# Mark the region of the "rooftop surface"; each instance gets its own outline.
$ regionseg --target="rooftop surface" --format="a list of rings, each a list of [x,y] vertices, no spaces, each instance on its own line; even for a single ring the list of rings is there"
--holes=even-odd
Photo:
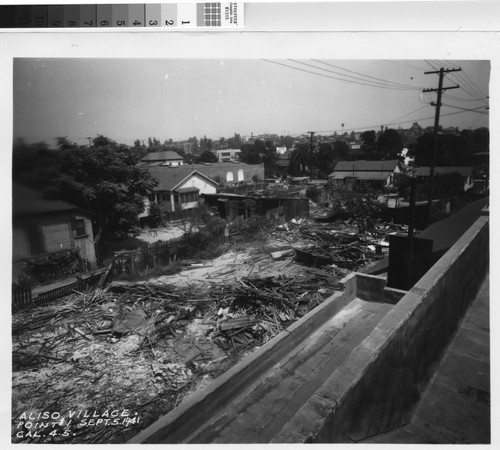
[[[41,192],[17,183],[13,183],[12,188],[12,208],[13,216],[56,213],[80,209],[78,207],[78,206],[62,200],[50,200],[43,197]]]
[[[489,444],[491,440],[490,379],[489,273],[485,279],[475,299],[472,303],[425,390],[409,424],[389,432],[366,439],[361,443],[469,444]]]
[[[461,237],[480,216],[483,209],[489,205],[489,197],[485,197],[473,202],[461,209],[451,216],[447,218],[432,224],[420,233],[416,234],[416,237],[420,238],[433,240],[433,253],[439,253],[448,249]],[[381,273],[388,270],[389,262],[389,257],[385,257],[367,268],[366,272],[374,274]]]

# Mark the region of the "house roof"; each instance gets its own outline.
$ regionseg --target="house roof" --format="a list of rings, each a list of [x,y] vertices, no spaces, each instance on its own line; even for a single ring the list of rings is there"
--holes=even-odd
[[[12,188],[12,206],[13,216],[44,214],[49,214],[77,210],[81,209],[78,206],[62,200],[52,200],[44,198],[41,191],[32,189],[26,186],[14,182]]]
[[[183,161],[183,157],[181,156],[177,153],[173,151],[168,150],[166,151],[152,152],[145,155],[141,160],[142,161],[148,162],[157,161],[176,161],[178,160]]]
[[[445,174],[458,173],[464,177],[471,176],[474,169],[472,166],[445,166],[441,167],[435,167],[434,174]],[[418,167],[415,172],[415,176],[422,176],[420,177],[430,176],[430,167]]]
[[[400,163],[396,158],[395,160],[369,161],[365,160],[349,161],[338,161],[335,167],[333,172],[359,172],[368,171],[389,172],[393,172]]]
[[[376,172],[373,171],[369,172],[360,172],[356,171],[356,172],[349,171],[347,172],[333,172],[329,177],[335,180],[342,180],[350,177],[355,178],[359,180],[366,180],[385,181],[393,173],[388,171]]]
[[[185,164],[177,167],[159,166],[146,166],[151,174],[160,181],[160,185],[155,189],[160,190],[170,190],[174,188],[185,178],[192,172],[195,171],[210,180],[214,185],[218,184],[213,180],[218,176],[225,180],[227,172],[231,171],[235,176],[238,170],[243,169],[245,176],[245,180],[250,180],[255,174],[263,179],[264,171],[263,164],[252,165],[239,162],[218,162],[216,163]]]
[[[216,186],[216,182],[204,174],[192,168],[192,166],[186,166],[181,166],[172,168],[168,167],[153,167],[149,168],[151,175],[159,181],[159,183],[155,190],[160,191],[172,191],[190,177],[190,176],[195,175],[199,176]]]

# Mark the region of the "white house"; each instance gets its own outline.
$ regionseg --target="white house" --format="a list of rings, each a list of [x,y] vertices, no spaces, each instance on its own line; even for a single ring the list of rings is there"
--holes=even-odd
[[[217,150],[216,152],[218,159],[219,163],[220,162],[239,161],[241,153],[241,149],[226,149],[222,150]]]

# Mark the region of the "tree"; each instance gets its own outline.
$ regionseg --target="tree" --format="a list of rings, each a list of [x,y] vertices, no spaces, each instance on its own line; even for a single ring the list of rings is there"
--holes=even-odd
[[[392,129],[385,129],[379,136],[377,142],[377,152],[380,158],[384,160],[395,159],[399,158],[399,156],[403,148],[402,139],[400,134],[396,130]]]
[[[240,134],[234,133],[234,136],[230,138],[227,139],[227,142],[228,148],[235,149],[240,149],[243,143],[242,142]]]
[[[134,148],[142,149],[146,147],[140,139],[136,139],[134,142]]]
[[[217,157],[213,152],[209,151],[204,151],[200,156],[198,159],[198,162],[213,163],[218,162],[218,158]]]
[[[292,148],[296,139],[294,137],[290,136],[280,136],[280,146],[285,146],[287,149]]]
[[[265,144],[265,148],[263,157],[262,157],[264,165],[265,177],[272,177],[276,174],[277,164],[279,157],[276,151],[276,147],[272,141],[267,140]]]
[[[46,142],[40,142],[31,144],[27,144],[23,139],[16,139],[13,146],[12,165],[12,176],[14,180],[28,185],[36,189],[43,189],[46,184],[53,178],[54,168],[57,163],[57,157],[58,151],[50,150]]]
[[[97,137],[92,140],[92,146],[96,148],[102,147],[115,146],[117,145],[115,141],[114,141],[109,138],[102,135],[97,135]]]
[[[219,148],[222,149],[226,149],[228,148],[228,144],[227,140],[223,137],[220,137],[219,140]]]
[[[349,150],[349,146],[345,141],[341,140],[338,140],[334,142],[333,147],[335,153],[339,155],[340,155],[340,159],[345,160],[348,156]]]
[[[367,160],[372,160],[376,152],[377,146],[376,137],[376,133],[373,129],[369,131],[366,131],[362,133],[360,137],[361,141],[361,148],[363,151]]]
[[[159,205],[155,202],[151,202],[149,208],[150,226],[154,228],[156,228],[162,225],[163,225],[163,218],[161,209]]]
[[[187,143],[191,145],[191,153],[196,155],[197,154],[200,152],[198,140],[196,136],[192,137],[190,137],[187,141]]]
[[[69,139],[65,136],[63,137],[58,137],[56,138],[57,146],[60,150],[66,150],[64,149],[74,148],[78,146],[74,143],[68,140]]]
[[[116,144],[109,139],[99,135],[94,141],[94,146],[90,148],[84,147],[67,149],[60,151],[57,167],[54,173],[52,195],[70,202],[90,211],[94,214],[97,227],[105,236],[116,237],[131,230],[136,225],[138,216],[144,209],[144,197],[151,193],[157,182],[146,169],[136,166],[139,160],[135,152],[131,152],[126,146]]]
[[[470,150],[469,138],[465,136],[457,136],[449,134],[439,134],[437,140],[437,147],[435,153],[435,166],[455,166],[472,165],[474,162],[474,157]],[[432,156],[435,139],[434,134],[427,133],[418,138],[415,150],[415,165],[420,166],[430,166],[432,163]]]
[[[331,174],[335,165],[337,161],[341,159],[340,153],[329,143],[320,143],[318,151],[318,168],[320,176],[325,177]]]
[[[241,162],[248,164],[260,164],[262,161],[259,150],[254,144],[244,144],[241,148],[241,153],[240,158]]]
[[[200,140],[200,150],[202,153],[207,151],[211,151],[213,142],[212,139],[210,139],[205,136]]]
[[[312,168],[317,166],[317,155],[315,151],[311,147],[309,143],[303,142],[305,143],[298,143],[296,147],[292,152],[290,156],[290,161],[288,170],[290,175],[295,176],[300,175],[304,175],[308,172],[311,172]]]

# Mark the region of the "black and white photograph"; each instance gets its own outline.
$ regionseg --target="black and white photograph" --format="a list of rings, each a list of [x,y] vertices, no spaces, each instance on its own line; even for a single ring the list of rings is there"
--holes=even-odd
[[[499,95],[491,80],[499,64],[489,50],[474,50],[430,32],[423,40],[404,35],[373,37],[377,51],[367,52],[368,36],[352,37],[352,55],[346,37],[314,36],[295,49],[300,38],[259,36],[239,51],[228,34],[172,36],[173,42],[187,41],[185,54],[178,48],[162,51],[169,36],[117,34],[107,49],[98,55],[100,37],[41,33],[44,44],[60,39],[53,52],[25,43],[8,55],[11,128],[7,133],[10,157],[5,183],[11,193],[10,240],[10,309],[6,313],[11,366],[7,419],[11,444],[492,444],[490,298],[490,98]],[[400,38],[396,52],[382,51],[379,46]],[[153,52],[146,43],[159,40]],[[474,34],[470,46],[483,40]]]

